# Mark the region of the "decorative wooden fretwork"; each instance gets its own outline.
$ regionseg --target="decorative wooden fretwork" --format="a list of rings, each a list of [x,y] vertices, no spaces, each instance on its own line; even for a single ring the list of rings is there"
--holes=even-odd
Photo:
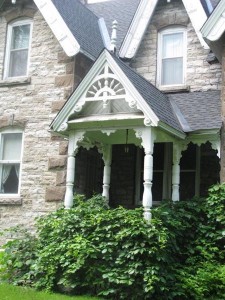
[[[86,95],[86,99],[88,100],[99,101],[103,101],[103,106],[104,108],[108,105],[110,100],[115,100],[123,98],[127,95],[123,86],[116,77],[108,66],[109,65],[105,65],[104,69],[102,71],[97,77],[93,83],[88,90]]]
[[[114,106],[120,108],[122,103],[121,100],[123,100],[128,103],[129,107],[133,109],[137,110],[136,103],[131,97],[128,97],[127,93],[123,85],[115,74],[111,70],[107,63],[105,65],[96,77],[95,77],[85,93],[76,104],[74,108],[74,112],[78,113],[82,111],[84,105],[88,103],[95,102],[96,104],[96,109],[95,114],[101,111],[101,106],[104,111],[105,112],[109,113],[113,112],[112,106],[115,108]],[[92,111],[94,108],[92,105]],[[87,109],[90,110],[90,108]]]

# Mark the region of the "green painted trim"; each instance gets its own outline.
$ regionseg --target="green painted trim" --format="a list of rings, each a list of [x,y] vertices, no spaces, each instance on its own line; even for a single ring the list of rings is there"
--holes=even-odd
[[[159,128],[160,128],[179,138],[184,140],[185,139],[187,135],[184,133],[175,129],[172,127],[160,121],[159,124]]]

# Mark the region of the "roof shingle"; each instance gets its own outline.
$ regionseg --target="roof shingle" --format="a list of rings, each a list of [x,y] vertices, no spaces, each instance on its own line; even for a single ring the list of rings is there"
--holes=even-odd
[[[170,102],[166,95],[161,92],[153,85],[143,77],[137,73],[126,64],[116,57],[112,55],[114,59],[125,74],[150,107],[160,120],[168,125],[181,132],[183,131],[180,125],[176,116],[175,115]]]
[[[117,34],[117,48],[119,49],[127,32],[134,15],[138,6],[140,2],[140,0],[110,0],[108,1],[104,1],[100,3],[94,3],[86,4],[88,8],[96,14],[99,18],[103,17],[106,23],[107,27],[109,33],[111,33],[112,23],[115,19],[118,23]]]
[[[51,0],[57,9],[70,30],[80,45],[82,50],[84,51],[92,57],[98,57],[98,56],[104,47],[98,23],[98,17],[85,6],[81,4],[79,0]]]
[[[221,108],[220,95],[220,91],[208,91],[204,92],[200,92],[182,93],[172,94],[168,95],[168,98],[177,105],[183,116],[187,122],[189,126],[191,131],[201,130],[208,129],[217,129],[221,128],[222,121],[221,116]]]

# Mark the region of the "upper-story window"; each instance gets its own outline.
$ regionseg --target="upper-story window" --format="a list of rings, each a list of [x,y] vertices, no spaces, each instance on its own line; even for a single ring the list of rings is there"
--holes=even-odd
[[[186,50],[187,46],[186,37],[186,31],[184,27],[169,27],[159,32],[158,55],[158,86],[180,85],[184,85],[185,83],[186,56]]]
[[[12,131],[6,131],[0,132],[0,195],[4,194],[11,195],[9,194],[15,195],[19,195],[19,187],[21,163],[22,149],[22,132],[16,130]]]
[[[8,26],[7,37],[6,53],[5,60],[5,71],[4,76],[5,78],[12,77],[27,76],[28,71],[29,53],[31,41],[32,23],[31,19],[24,19],[22,20],[18,20],[9,24]]]

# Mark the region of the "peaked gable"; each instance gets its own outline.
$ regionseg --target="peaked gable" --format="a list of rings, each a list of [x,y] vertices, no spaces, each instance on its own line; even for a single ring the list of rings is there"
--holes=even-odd
[[[120,60],[106,50],[104,50],[99,57],[89,72],[72,95],[51,124],[51,128],[55,131],[59,131],[67,130],[68,126],[68,122],[71,117],[76,118],[82,110],[84,111],[87,107],[86,103],[92,101],[95,105],[91,108],[96,109],[96,105],[96,101],[100,101],[102,106],[106,107],[108,102],[119,100],[116,105],[120,104],[121,113],[126,107],[122,102],[127,104],[127,113],[135,113],[134,118],[142,118],[145,125],[148,126],[159,126],[179,136],[183,136],[183,132],[173,113],[170,102],[165,95],[160,92],[160,91],[138,74]],[[98,121],[97,116],[95,121]],[[99,109],[98,112],[102,113]]]
[[[158,0],[141,0],[135,15],[125,38],[121,47],[119,55],[123,58],[132,58],[136,53],[149,23],[154,13]],[[201,0],[179,0],[182,1],[198,37],[203,47],[207,49],[209,48],[202,37],[200,30],[204,23],[208,19],[206,13],[200,1]]]

